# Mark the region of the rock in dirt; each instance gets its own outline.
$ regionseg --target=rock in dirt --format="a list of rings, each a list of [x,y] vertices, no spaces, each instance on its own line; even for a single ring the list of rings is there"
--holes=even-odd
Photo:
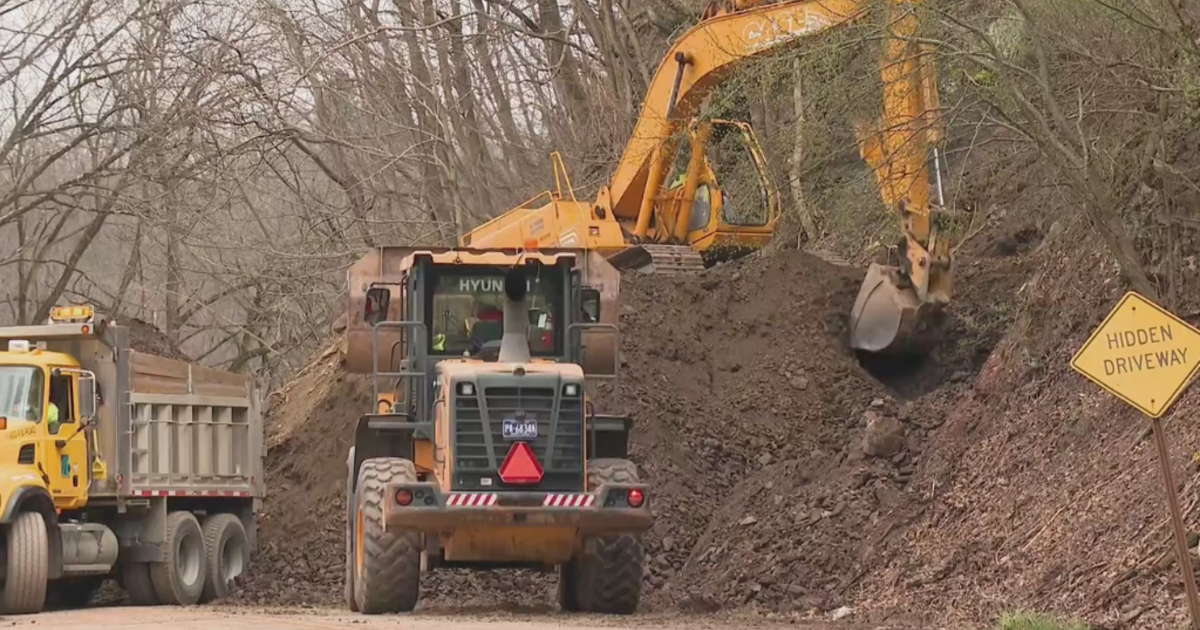
[[[873,457],[890,458],[898,455],[905,447],[905,436],[903,424],[892,418],[883,417],[872,411],[863,413],[867,420],[866,430],[863,441],[863,451],[868,455]]]

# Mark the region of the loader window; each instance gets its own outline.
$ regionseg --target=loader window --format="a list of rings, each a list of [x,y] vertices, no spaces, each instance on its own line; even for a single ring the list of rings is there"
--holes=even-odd
[[[40,368],[25,366],[0,366],[0,414],[11,419],[19,419],[39,423],[43,416],[44,384],[44,373]]]
[[[489,267],[471,267],[463,266],[431,273],[429,306],[426,314],[432,337],[429,351],[433,354],[461,355],[465,352],[475,357],[498,348],[503,335],[503,282],[506,269]],[[530,278],[526,304],[528,310],[530,351],[533,356],[555,356],[559,354],[559,334],[555,325],[562,307],[560,271],[548,267],[538,277]]]

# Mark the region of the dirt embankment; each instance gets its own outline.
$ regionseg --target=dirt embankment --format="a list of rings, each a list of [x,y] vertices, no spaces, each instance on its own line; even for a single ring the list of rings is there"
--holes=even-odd
[[[778,611],[825,611],[845,604],[847,592],[871,561],[869,533],[891,504],[903,501],[930,430],[897,395],[918,393],[945,379],[964,381],[982,354],[964,340],[945,348],[950,360],[927,365],[895,393],[862,368],[844,343],[846,321],[862,271],[829,265],[804,253],[792,251],[742,261],[669,283],[631,276],[623,285],[622,312],[625,369],[620,396],[624,412],[636,418],[632,455],[653,490],[656,525],[647,540],[647,603],[650,608],[725,609],[749,606]],[[340,598],[344,518],[342,512],[345,459],[354,422],[370,400],[365,378],[343,374],[339,340],[274,398],[269,416],[268,499],[262,527],[263,550],[243,598],[251,602],[333,604]],[[526,573],[434,573],[427,582],[428,603],[438,605],[441,592],[490,604],[552,606],[556,577]]]
[[[619,400],[636,421],[631,455],[653,488],[655,527],[647,538],[646,605],[650,610],[757,611],[819,616],[846,606],[857,620],[982,627],[1005,609],[1025,607],[1082,617],[1102,627],[1159,628],[1182,622],[1181,592],[1169,560],[1163,500],[1152,448],[1139,417],[1068,369],[1069,357],[1125,289],[1114,265],[1080,223],[997,206],[959,251],[953,310],[945,340],[928,362],[868,373],[845,346],[846,321],[862,271],[832,266],[796,251],[757,256],[669,284],[631,275],[623,281],[622,315],[625,370]],[[276,397],[270,416],[269,497],[263,524],[263,552],[241,598],[260,604],[337,604],[341,593],[344,463],[354,421],[369,402],[365,382],[342,373],[339,341]],[[524,572],[434,573],[427,581],[425,605],[554,608],[555,576]],[[1184,423],[1200,401],[1192,391],[1168,420],[1190,528],[1200,532],[1200,476],[1188,461],[1200,448],[1200,431]],[[1009,207],[1044,207],[1029,199]]]

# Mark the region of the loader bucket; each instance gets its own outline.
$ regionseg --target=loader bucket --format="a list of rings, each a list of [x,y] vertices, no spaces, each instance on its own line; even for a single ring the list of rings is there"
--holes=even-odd
[[[897,267],[871,264],[852,308],[850,324],[850,343],[853,348],[875,354],[890,356],[924,355],[929,352],[936,341],[936,325],[942,310],[940,305],[922,302],[910,284],[904,280]]]

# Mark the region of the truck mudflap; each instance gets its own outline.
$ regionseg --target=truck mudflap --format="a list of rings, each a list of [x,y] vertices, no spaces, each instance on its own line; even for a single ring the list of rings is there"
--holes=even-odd
[[[425,533],[436,534],[460,528],[486,526],[511,527],[575,527],[584,536],[621,533],[639,533],[648,530],[652,523],[646,484],[602,484],[590,493],[541,492],[535,491],[461,492],[444,493],[434,483],[396,483],[387,486],[384,519],[386,528],[415,529]]]

